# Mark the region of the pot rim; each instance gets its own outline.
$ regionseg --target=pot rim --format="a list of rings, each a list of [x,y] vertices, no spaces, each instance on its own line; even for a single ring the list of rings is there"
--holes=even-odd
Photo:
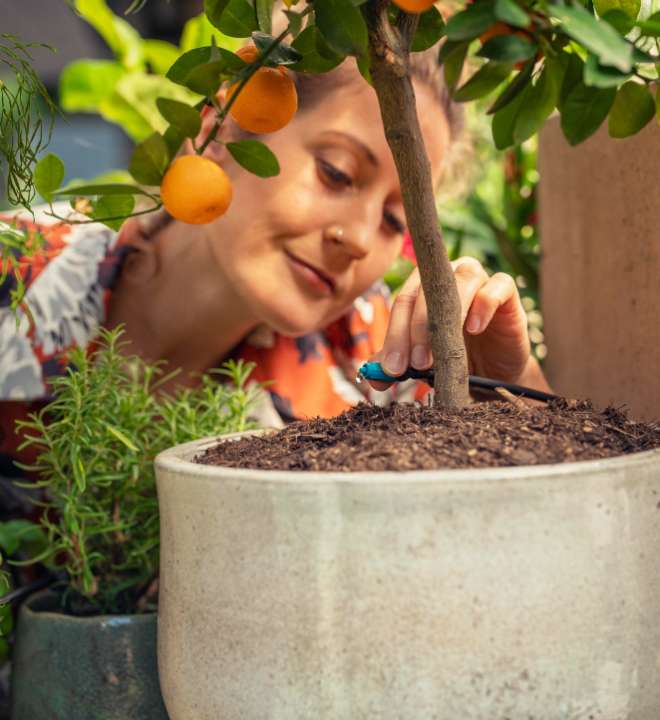
[[[157,455],[154,462],[157,469],[213,479],[284,484],[311,484],[360,483],[368,484],[385,483],[470,482],[508,480],[532,480],[540,478],[588,475],[627,468],[660,467],[660,448],[602,459],[578,461],[565,463],[497,467],[403,471],[364,471],[348,472],[273,470],[225,467],[221,465],[206,465],[193,462],[191,458],[203,450],[218,443],[276,431],[272,429],[262,429],[202,438],[181,444],[165,450]]]
[[[154,622],[158,613],[154,611],[143,613],[103,614],[79,616],[52,609],[37,610],[31,605],[36,602],[54,599],[57,595],[49,588],[30,594],[21,604],[19,614],[46,619],[55,617],[59,622],[66,621],[85,624],[102,624],[107,627],[117,627],[132,624],[148,622]]]

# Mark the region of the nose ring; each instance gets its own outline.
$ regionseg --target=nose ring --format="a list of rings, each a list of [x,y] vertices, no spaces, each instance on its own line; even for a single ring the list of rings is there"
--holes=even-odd
[[[333,225],[327,228],[327,233],[328,237],[335,241],[340,242],[343,240],[345,233],[343,228],[339,225]]]

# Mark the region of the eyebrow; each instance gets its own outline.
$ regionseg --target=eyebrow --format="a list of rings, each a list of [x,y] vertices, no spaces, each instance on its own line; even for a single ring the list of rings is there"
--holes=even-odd
[[[348,141],[359,149],[359,150],[374,167],[379,167],[379,162],[378,160],[370,148],[364,143],[353,135],[343,131],[329,130],[322,134],[326,136],[333,136],[342,138]]]

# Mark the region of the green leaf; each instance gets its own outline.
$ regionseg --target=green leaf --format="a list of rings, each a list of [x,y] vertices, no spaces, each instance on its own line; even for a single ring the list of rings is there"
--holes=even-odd
[[[504,35],[490,38],[483,46],[477,54],[481,57],[507,62],[524,61],[534,56],[537,51],[537,46],[528,39],[526,39],[512,35]]]
[[[627,35],[635,25],[635,23],[625,12],[615,9],[608,12],[602,16],[602,19],[609,24],[621,35]]]
[[[279,164],[277,158],[265,144],[255,140],[245,140],[236,142],[228,142],[225,146],[235,160],[244,168],[250,172],[261,177],[271,177],[279,174],[280,170]]]
[[[154,186],[159,185],[169,162],[169,153],[167,144],[162,136],[158,133],[154,133],[143,142],[136,146],[132,155],[129,166],[130,173],[138,183]]]
[[[258,26],[261,31],[270,35],[272,32],[272,15],[274,3],[274,0],[255,0],[255,6]]]
[[[487,110],[487,114],[494,114],[514,100],[529,84],[535,64],[534,59],[530,59],[522,69],[502,92],[492,106]]]
[[[135,205],[135,201],[133,195],[116,195],[112,195],[102,196],[94,205],[91,217],[101,222],[112,229],[118,231],[126,218],[132,213]],[[109,218],[118,218],[113,220]]]
[[[148,125],[147,137],[152,131],[164,132],[168,125],[159,111],[156,103],[158,98],[167,98],[189,104],[197,104],[200,100],[200,96],[183,87],[173,83],[161,76],[137,72],[126,74],[118,83],[111,102],[116,102],[117,95],[133,113],[137,113]],[[107,108],[104,103],[102,109]]]
[[[165,75],[170,67],[178,58],[180,54],[179,49],[174,45],[166,41],[147,39],[142,41],[142,46],[145,59],[155,74]]]
[[[302,59],[302,55],[299,51],[287,44],[280,42],[269,54],[267,60],[267,64],[272,65],[292,65],[298,62]],[[256,32],[251,35],[255,45],[260,53],[265,53],[268,48],[273,42],[275,38],[265,33]]]
[[[418,25],[412,41],[411,48],[412,52],[419,52],[424,51],[435,45],[442,36],[444,31],[445,25],[442,15],[434,6],[427,11],[419,15]]]
[[[255,8],[249,0],[204,0],[204,11],[210,22],[219,30],[230,37],[247,38],[255,31],[259,30]]]
[[[104,0],[73,0],[73,7],[101,36],[123,65],[129,69],[139,69],[143,67],[144,59],[142,49],[142,41],[138,32],[126,21],[112,13]]]
[[[213,45],[194,49],[183,54],[172,66],[166,74],[166,78],[179,85],[189,86],[189,81],[195,84],[204,73],[208,71],[208,66],[212,64],[214,71],[217,67],[217,74],[223,73],[232,74],[241,71],[246,65],[242,59],[224,48],[213,48]],[[217,58],[211,59],[214,52]],[[198,72],[197,78],[193,75]]]
[[[156,102],[158,108],[162,116],[172,125],[180,129],[185,136],[193,138],[197,136],[201,128],[201,117],[199,111],[187,104],[179,101],[165,98],[158,98]]]
[[[562,130],[566,138],[571,145],[576,145],[582,142],[596,132],[609,113],[616,95],[616,88],[599,88],[586,86],[580,81],[574,85],[563,101],[560,109]]]
[[[660,37],[660,11],[657,11],[645,20],[637,23],[637,26],[641,31],[643,35],[651,37]]]
[[[52,201],[53,194],[60,186],[64,177],[65,170],[64,165],[60,158],[52,153],[48,153],[35,166],[33,179],[35,188],[43,198],[49,202]]]
[[[448,90],[453,91],[461,76],[469,46],[469,41],[459,41],[452,44],[452,49],[446,53],[442,62],[444,70],[444,77]],[[443,44],[443,48],[447,47],[451,41]]]
[[[598,57],[601,64],[613,66],[624,72],[630,71],[632,67],[632,46],[617,33],[612,26],[605,22],[597,20],[589,11],[578,5],[571,6],[553,5],[551,10],[553,15],[561,21],[563,28],[568,35],[580,43]]]
[[[0,547],[8,557],[13,555],[20,546],[26,543],[33,542],[38,542],[43,540],[43,532],[40,526],[26,520],[19,519],[0,522]]]
[[[445,34],[449,40],[470,40],[476,38],[490,28],[497,20],[494,10],[494,3],[490,0],[479,0],[469,6],[464,10],[453,15],[446,24]]]
[[[561,66],[557,63],[547,60],[544,68],[538,80],[529,87],[525,95],[525,102],[521,107],[516,118],[513,134],[514,142],[518,144],[523,142],[536,133],[543,125],[558,103],[563,73]]]
[[[108,431],[124,445],[129,449],[134,452],[139,452],[139,448],[123,433],[119,430],[106,422],[105,425]]]
[[[292,47],[302,54],[302,60],[290,67],[297,72],[309,72],[314,74],[328,72],[336,67],[344,60],[344,56],[333,52],[333,58],[329,58],[319,52],[319,44],[326,44],[315,25],[312,25],[305,28],[296,38],[292,43]]]
[[[128,71],[118,62],[103,60],[82,60],[71,63],[64,68],[59,80],[59,96],[60,104],[65,111],[72,112],[97,112],[102,101],[107,98],[113,93],[117,83]]]
[[[514,144],[514,131],[517,115],[524,103],[531,86],[527,85],[513,100],[494,114],[492,124],[492,133],[494,142],[497,149],[502,150]]]
[[[302,29],[304,17],[301,13],[291,10],[282,10],[288,19],[290,32],[294,39],[299,35]]]
[[[490,61],[483,66],[461,87],[454,93],[453,99],[458,102],[465,102],[486,96],[501,84],[510,74],[513,66],[509,63],[502,63]]]
[[[633,21],[637,20],[641,7],[641,0],[593,0],[593,4],[596,11],[601,18],[611,11],[618,10],[624,13]]]
[[[564,101],[573,88],[579,84],[583,84],[584,67],[584,63],[580,57],[574,53],[561,52],[558,56],[565,64],[565,68],[558,107],[561,110]]]
[[[84,196],[88,197],[106,195],[139,195],[150,196],[149,193],[140,187],[123,183],[107,184],[69,185],[58,190],[54,194],[59,196],[63,195],[68,196]]]
[[[168,149],[168,153],[170,161],[175,157],[186,139],[186,136],[181,129],[174,125],[170,125],[163,134],[164,139]]]
[[[199,47],[211,45],[214,38],[219,46],[233,52],[240,48],[244,43],[243,39],[235,38],[231,38],[220,31],[211,24],[205,14],[202,13],[197,16],[192,18],[185,24],[180,41],[180,52],[185,53]]]
[[[597,59],[594,55],[589,54],[586,61],[584,71],[584,83],[589,86],[605,88],[612,87],[617,87],[630,78],[630,73],[622,73],[615,68],[604,66],[599,64]]]
[[[494,13],[497,19],[508,24],[516,27],[525,28],[530,24],[530,19],[528,14],[513,0],[495,0]]]
[[[115,91],[115,92],[106,98],[100,103],[98,111],[105,120],[118,124],[134,142],[140,142],[148,137],[154,128],[145,119],[132,105]]]
[[[325,0],[315,5],[316,24],[320,33],[334,52],[344,56],[349,55],[360,56],[367,53],[368,39],[366,24],[359,9],[349,0]]]
[[[653,97],[647,86],[631,81],[624,84],[618,91],[609,115],[609,133],[612,138],[624,138],[636,134],[655,116],[656,107]]]

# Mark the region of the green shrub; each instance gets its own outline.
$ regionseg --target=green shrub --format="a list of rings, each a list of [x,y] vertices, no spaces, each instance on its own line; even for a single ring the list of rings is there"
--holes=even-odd
[[[66,572],[69,582],[62,595],[65,610],[75,613],[135,612],[150,607],[155,593],[159,545],[159,523],[153,459],[166,447],[205,436],[245,430],[252,426],[247,416],[257,391],[245,385],[252,367],[241,363],[228,362],[213,373],[228,382],[220,382],[210,374],[202,377],[199,387],[170,396],[158,390],[171,375],[164,375],[161,365],[151,365],[137,357],[124,354],[120,331],[102,331],[99,350],[90,356],[82,350],[74,350],[69,357],[76,369],[52,381],[55,399],[29,421],[18,423],[25,439],[20,448],[33,447],[39,452],[36,465],[23,468],[38,472],[47,499],[41,521],[49,540],[47,551],[34,560],[45,561]]]

